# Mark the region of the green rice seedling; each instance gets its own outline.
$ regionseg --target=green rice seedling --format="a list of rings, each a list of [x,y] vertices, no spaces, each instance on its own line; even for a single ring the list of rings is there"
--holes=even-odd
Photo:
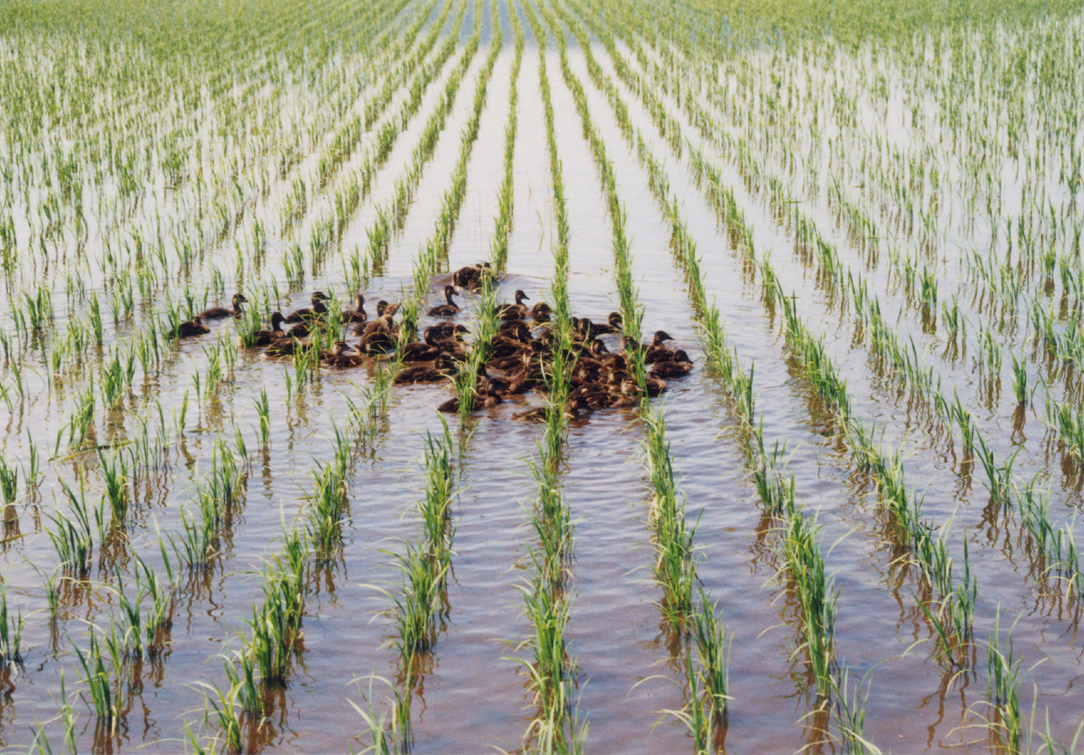
[[[954,392],[954,403],[948,406],[951,419],[956,422],[960,430],[961,441],[965,455],[971,455],[974,451],[974,433],[975,431],[970,412],[964,407],[958,395]]]
[[[402,693],[398,687],[382,677],[370,676],[368,692],[363,693],[364,708],[348,699],[347,701],[362,718],[369,733],[370,745],[361,753],[372,753],[376,755],[390,755],[408,752],[413,739],[411,727],[410,708],[411,693]],[[389,688],[388,700],[391,704],[391,715],[384,712],[376,714],[373,709],[373,681],[378,681]]]
[[[1030,401],[1028,394],[1028,359],[1018,360],[1016,356],[1012,356],[1012,393],[1016,394],[1018,407],[1023,407],[1028,405]]]
[[[992,712],[987,723],[1002,745],[1008,752],[1016,753],[1020,752],[1022,724],[1019,701],[1019,680],[1021,668],[1021,660],[1015,657],[1011,632],[1003,639],[1000,632],[1000,611],[998,611],[989,643],[988,657],[987,702]]]
[[[87,686],[87,691],[90,697],[88,703],[95,713],[100,723],[106,725],[112,735],[116,734],[119,719],[127,712],[127,683],[122,677],[124,670],[123,666],[118,667],[115,660],[111,672],[116,681],[111,681],[111,675],[105,663],[96,631],[91,627],[89,631],[89,644],[86,653],[77,645],[73,645],[79,665],[82,670],[82,680]]]
[[[270,430],[270,411],[268,395],[265,388],[261,388],[259,397],[254,401],[259,420],[259,428],[261,443],[265,450],[269,448]]]
[[[75,449],[82,447],[86,440],[94,418],[95,402],[95,395],[93,389],[93,379],[90,384],[77,398],[76,405],[68,425],[68,439],[69,447]]]
[[[98,346],[102,346],[104,341],[103,327],[100,309],[100,304],[96,293],[91,297],[90,304],[90,313],[89,313],[91,328],[95,342]]]
[[[804,645],[819,695],[826,695],[830,693],[835,662],[834,643],[835,617],[839,591],[832,579],[826,576],[824,562],[815,540],[818,527],[801,516],[791,515],[789,523],[784,533],[784,547],[788,569],[797,589],[799,603],[802,609]]]
[[[21,644],[22,636],[24,629],[24,621],[20,610],[13,618],[10,613],[8,602],[8,588],[5,584],[0,586],[0,667],[6,666],[10,664],[18,664],[22,663]]]
[[[699,595],[698,608],[692,613],[691,632],[697,648],[700,666],[700,675],[704,688],[704,698],[713,716],[722,716],[727,712],[729,701],[728,655],[732,640],[718,620],[717,607],[701,587]]]
[[[242,752],[242,731],[240,719],[237,712],[237,699],[240,692],[240,683],[228,686],[226,690],[222,690],[217,684],[210,684],[199,682],[198,684],[207,689],[209,693],[206,699],[211,709],[206,711],[205,718],[214,721],[217,726],[225,747],[225,752],[236,755]]]
[[[240,674],[234,663],[227,660],[223,664],[224,669],[230,689],[237,689],[237,697],[242,709],[246,715],[258,721],[263,718],[265,711],[264,696],[255,678],[255,667],[247,654],[241,652],[237,657],[237,661],[241,666]]]
[[[703,695],[700,681],[694,672],[694,667],[691,656],[686,650],[685,660],[686,680],[688,687],[689,699],[685,707],[679,710],[669,709],[662,711],[663,715],[668,715],[674,717],[686,727],[693,742],[694,752],[698,755],[707,755],[713,751],[715,719],[706,713],[700,699]]]
[[[986,443],[982,435],[978,436],[979,446],[978,455],[987,477],[986,484],[993,502],[1006,508],[1011,504],[1012,476],[1012,469],[1015,461],[1020,452],[1020,448],[1002,464],[998,464],[992,451]]]
[[[866,713],[866,706],[870,690],[869,673],[854,684],[853,694],[850,688],[852,677],[848,668],[844,664],[837,678],[833,680],[833,684],[839,718],[839,729],[842,741],[842,751],[848,755],[879,755],[882,751],[864,737],[864,729]]]
[[[124,527],[131,498],[129,483],[131,479],[131,470],[125,457],[119,454],[113,454],[108,461],[102,450],[98,448],[98,455],[101,471],[105,485],[105,497],[109,504],[114,526]]]
[[[66,482],[62,482],[69,509],[75,519],[70,519],[60,511],[48,515],[55,525],[55,530],[47,530],[47,534],[52,542],[60,560],[60,565],[67,571],[83,576],[89,573],[91,556],[93,552],[93,541],[89,510],[86,503],[84,482],[80,479],[80,491],[78,497]]]
[[[212,557],[218,553],[218,536],[214,529],[213,524],[203,517],[196,519],[189,514],[187,508],[181,508],[181,533],[177,536],[170,534],[169,538],[174,551],[183,564],[191,569],[203,569],[208,567]]]
[[[0,497],[2,497],[3,507],[6,511],[7,506],[13,506],[16,501],[18,492],[18,478],[16,469],[8,466],[7,461],[0,457]]]

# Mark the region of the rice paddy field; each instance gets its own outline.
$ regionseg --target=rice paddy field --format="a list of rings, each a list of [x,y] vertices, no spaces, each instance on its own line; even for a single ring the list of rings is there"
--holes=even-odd
[[[8,0],[0,14],[0,752],[127,752],[1081,752],[1084,705],[1079,511],[1084,503],[1084,195],[1084,11],[1069,0],[778,2],[743,0],[170,0]]]

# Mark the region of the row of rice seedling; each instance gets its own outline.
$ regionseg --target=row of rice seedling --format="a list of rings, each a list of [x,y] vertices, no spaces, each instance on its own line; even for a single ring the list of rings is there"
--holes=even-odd
[[[553,359],[545,373],[547,392],[543,437],[539,445],[539,460],[528,464],[539,489],[530,509],[529,521],[538,544],[526,547],[532,570],[521,589],[524,599],[524,612],[534,628],[534,635],[520,645],[531,649],[529,659],[516,658],[527,671],[529,687],[533,690],[535,711],[524,734],[524,742],[533,742],[533,749],[546,753],[577,753],[585,750],[589,722],[580,722],[576,692],[579,682],[579,666],[568,650],[565,631],[571,616],[570,578],[574,551],[574,522],[560,482],[560,465],[568,432],[567,400],[570,393],[572,333],[568,299],[568,249],[569,237],[563,171],[557,148],[552,99],[546,63],[547,35],[530,4],[524,6],[537,45],[540,94],[542,98],[553,201],[558,231],[551,244],[555,267],[549,283],[553,303],[551,324],[554,334]],[[517,19],[517,39],[522,38]]]
[[[514,192],[514,162],[517,125],[518,80],[523,54],[524,36],[517,14],[511,15],[515,41],[515,48],[510,80],[509,113],[505,129],[503,176],[498,195],[498,211],[491,246],[491,274],[482,274],[481,287],[476,309],[477,315],[469,358],[455,376],[455,386],[461,423],[472,413],[476,406],[478,377],[490,355],[490,344],[500,328],[495,296],[495,277],[503,273],[506,263],[509,238],[512,228]],[[503,35],[498,25],[494,45],[499,50],[503,41]]]
[[[824,695],[831,690],[834,651],[832,647],[836,592],[826,577],[823,560],[815,541],[816,526],[808,523],[794,499],[793,483],[785,484],[776,468],[779,446],[772,458],[750,459],[758,474],[758,486],[768,510],[784,515],[788,520],[785,555],[802,599],[806,641],[818,689]],[[764,441],[752,415],[752,376],[735,369],[734,358],[725,347],[725,339],[717,309],[708,307],[693,243],[681,220],[675,199],[671,196],[664,176],[629,121],[619,95],[594,60],[581,30],[578,35],[589,69],[597,85],[607,93],[623,134],[632,146],[638,146],[641,159],[651,166],[649,183],[655,190],[661,205],[674,227],[674,245],[680,256],[693,301],[693,308],[705,334],[705,351],[724,375],[742,375],[731,382],[731,388],[741,387],[731,395],[743,396],[749,411],[744,424],[759,442],[748,443],[747,454],[764,456]],[[664,501],[663,511],[674,509],[674,486],[663,434],[657,427],[664,426],[660,416],[649,421],[649,445],[656,501]],[[693,616],[691,582],[680,579],[680,569],[674,569],[675,576],[668,581],[676,588],[677,604],[687,606],[685,611],[677,610],[677,616]],[[676,536],[665,539],[673,542],[673,550],[680,552],[683,545],[691,545],[691,533],[685,538],[683,516],[679,519],[673,513],[667,518]],[[701,655],[717,657],[722,651],[716,648],[701,648]]]
[[[689,703],[686,709],[674,713],[688,725],[697,753],[717,747],[729,699],[726,668],[727,636],[717,617],[717,607],[703,586],[694,594],[698,580],[694,547],[695,526],[690,528],[687,522],[683,497],[677,487],[673,472],[673,463],[665,433],[666,423],[663,413],[649,409],[646,387],[641,394],[646,431],[645,448],[652,489],[651,518],[656,555],[653,571],[663,593],[659,609],[676,635],[693,640],[697,650],[696,663],[688,651],[684,659],[688,685]],[[617,193],[614,171],[588,112],[584,90],[569,67],[563,30],[544,6],[542,11],[558,43],[564,79],[573,92],[584,130],[602,176],[609,200],[615,260],[615,279],[621,303],[625,337],[639,343],[639,322],[642,315],[629,267],[628,246],[623,229],[624,211]],[[635,349],[626,353],[630,366],[642,386],[647,386],[642,353]]]

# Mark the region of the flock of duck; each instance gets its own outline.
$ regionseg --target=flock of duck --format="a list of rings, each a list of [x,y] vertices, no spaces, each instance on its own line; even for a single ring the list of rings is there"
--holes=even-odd
[[[656,331],[651,342],[644,345],[622,335],[621,313],[612,312],[605,323],[596,323],[586,317],[572,317],[574,357],[566,412],[574,418],[598,409],[637,406],[644,393],[653,398],[666,390],[666,380],[686,376],[694,365],[684,350],[667,347],[672,338],[663,330]],[[492,339],[487,360],[477,366],[475,408],[485,408],[502,403],[510,396],[545,390],[544,376],[552,361],[555,336],[549,325],[552,311],[544,301],[527,308],[528,294],[517,289],[514,303],[498,305],[494,313],[500,320],[499,332]],[[449,381],[470,362],[464,338],[468,328],[452,321],[463,311],[454,299],[464,291],[477,291],[490,271],[487,262],[457,270],[443,290],[445,303],[428,309],[427,316],[441,319],[423,330],[421,340],[402,345],[403,367],[393,380],[397,384]],[[364,294],[357,294],[356,307],[341,312],[340,322],[352,325],[350,332],[359,338],[355,345],[340,340],[319,354],[321,363],[329,368],[344,369],[362,366],[373,357],[395,351],[399,338],[399,325],[393,319],[400,305],[380,300],[373,320],[366,314]],[[311,305],[288,314],[272,313],[270,328],[258,332],[253,343],[269,358],[286,357],[311,346],[313,332],[327,327],[329,297],[320,290],[311,294]],[[196,337],[210,331],[204,321],[241,317],[245,297],[240,293],[233,295],[232,308],[214,307],[177,326],[175,333],[178,338]],[[627,355],[638,349],[649,368],[644,387],[631,375]],[[513,418],[530,421],[544,419],[544,406],[512,414]],[[437,407],[441,412],[458,412],[459,400],[456,396]],[[614,335],[612,352],[603,338]]]

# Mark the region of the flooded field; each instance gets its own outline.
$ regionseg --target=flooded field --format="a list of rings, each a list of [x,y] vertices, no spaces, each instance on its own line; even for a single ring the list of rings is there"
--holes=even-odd
[[[1079,752],[1084,743],[1078,511],[1084,503],[1084,196],[1084,16],[1074,3],[999,0],[982,7],[867,0],[848,5],[584,0],[414,0],[18,2],[0,9],[0,752],[998,752]]]

